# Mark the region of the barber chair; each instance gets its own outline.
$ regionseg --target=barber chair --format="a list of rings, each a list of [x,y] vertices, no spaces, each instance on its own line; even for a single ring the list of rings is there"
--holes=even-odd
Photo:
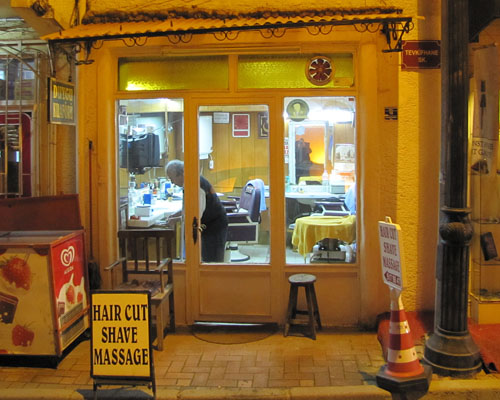
[[[241,262],[249,260],[250,256],[243,254],[239,252],[238,244],[252,244],[258,242],[259,225],[261,220],[261,196],[263,196],[263,181],[259,179],[249,180],[243,188],[240,197],[229,197],[234,200],[229,200],[222,201],[228,217],[228,249],[231,251],[230,262]]]

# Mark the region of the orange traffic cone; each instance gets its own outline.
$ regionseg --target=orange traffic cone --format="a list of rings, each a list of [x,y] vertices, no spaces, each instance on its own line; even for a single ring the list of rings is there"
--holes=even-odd
[[[427,391],[431,380],[432,370],[428,365],[422,365],[418,359],[406,314],[404,310],[399,290],[391,288],[391,310],[389,330],[389,347],[387,357],[387,365],[382,366],[376,377],[378,386],[393,393],[398,393],[416,391],[422,392]]]
[[[424,370],[418,359],[409,325],[400,295],[396,289],[391,289],[391,309],[389,331],[389,345],[387,357],[388,363],[386,373],[393,376],[404,377],[409,377],[422,374]]]

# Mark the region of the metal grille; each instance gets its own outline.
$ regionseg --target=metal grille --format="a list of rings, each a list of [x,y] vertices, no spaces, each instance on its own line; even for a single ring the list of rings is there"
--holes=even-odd
[[[20,42],[0,43],[0,197],[32,196],[32,167],[34,163],[32,159],[34,152],[34,133],[36,129],[31,122],[37,118],[35,114],[40,98],[39,94],[40,72],[40,67],[46,56],[37,46],[27,46]]]

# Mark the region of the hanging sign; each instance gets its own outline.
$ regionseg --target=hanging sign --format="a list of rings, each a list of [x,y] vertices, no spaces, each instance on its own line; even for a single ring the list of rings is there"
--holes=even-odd
[[[440,40],[413,40],[411,41],[403,41],[402,48],[402,61],[401,66],[402,70],[411,69],[436,69],[440,68],[441,57],[440,48]]]
[[[75,89],[73,84],[59,81],[49,77],[49,100],[48,115],[50,123],[59,124],[64,124],[75,125]]]
[[[382,270],[382,274],[384,283],[391,287],[399,290],[403,290],[403,274],[404,272],[402,262],[402,249],[399,242],[399,233],[401,230],[398,224],[393,224],[391,218],[386,216],[386,222],[379,221],[379,231],[380,251]]]
[[[151,341],[150,306],[150,291],[92,291],[91,297],[91,377],[101,381],[106,378],[110,382],[120,379],[140,380],[154,381],[153,357]]]

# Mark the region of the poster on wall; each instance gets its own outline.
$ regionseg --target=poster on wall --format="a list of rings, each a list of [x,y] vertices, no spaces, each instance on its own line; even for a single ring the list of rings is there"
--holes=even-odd
[[[267,138],[269,135],[269,120],[268,113],[266,112],[261,112],[263,113],[259,113],[258,117],[259,121],[259,138]]]
[[[232,137],[250,137],[250,114],[232,114]]]

